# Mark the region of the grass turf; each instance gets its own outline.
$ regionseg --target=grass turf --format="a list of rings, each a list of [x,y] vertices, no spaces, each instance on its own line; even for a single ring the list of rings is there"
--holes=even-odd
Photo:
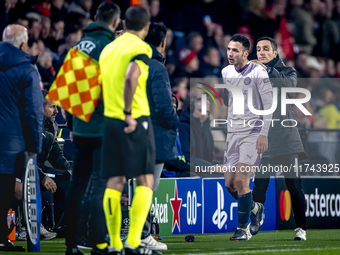
[[[199,255],[208,254],[224,255],[239,254],[264,254],[269,255],[290,254],[309,255],[324,254],[331,255],[340,254],[340,229],[333,229],[329,230],[307,230],[307,241],[293,241],[295,234],[293,230],[275,231],[264,231],[253,237],[248,241],[228,241],[233,233],[219,234],[196,234],[194,243],[189,243],[185,242],[184,235],[179,235],[163,236],[163,242],[168,245],[168,251],[164,251],[163,254],[201,254]],[[65,254],[65,239],[53,239],[55,240],[41,242],[41,253],[29,253],[32,254],[43,254],[54,255]],[[26,242],[22,242],[16,241],[15,245],[21,245],[26,247]],[[24,254],[18,252],[12,252],[5,255],[11,255]],[[90,254],[90,250],[83,250],[86,254]],[[0,255],[5,253],[0,253]]]

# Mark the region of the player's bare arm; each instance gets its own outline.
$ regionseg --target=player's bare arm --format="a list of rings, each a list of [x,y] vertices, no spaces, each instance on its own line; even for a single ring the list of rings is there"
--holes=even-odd
[[[125,113],[129,113],[131,114],[125,114],[125,122],[129,125],[123,129],[127,133],[131,133],[135,130],[137,125],[137,121],[136,120],[132,118],[131,113],[131,108],[134,94],[138,85],[138,80],[141,73],[139,66],[135,62],[131,62],[128,67],[125,80],[124,89],[124,96],[125,106],[124,111]]]

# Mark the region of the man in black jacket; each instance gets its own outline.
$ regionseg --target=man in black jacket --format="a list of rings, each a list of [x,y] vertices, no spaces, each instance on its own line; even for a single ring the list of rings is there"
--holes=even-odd
[[[293,105],[287,105],[286,115],[281,115],[281,89],[287,87],[296,87],[297,83],[297,77],[296,70],[291,67],[286,67],[278,55],[277,44],[272,38],[267,37],[263,37],[258,40],[256,48],[257,56],[258,60],[251,60],[264,67],[267,71],[273,87],[278,87],[278,102],[276,110],[273,114],[272,119],[279,119],[281,124],[282,120],[294,119]],[[268,150],[264,153],[261,161],[261,165],[274,166],[274,165],[291,166],[298,167],[298,160],[302,160],[308,158],[303,147],[297,127],[285,127],[279,124],[274,124],[270,129],[268,137]],[[303,189],[301,185],[301,180],[298,171],[292,171],[284,174],[286,185],[291,195],[292,204],[296,226],[296,235],[294,240],[306,240],[305,198]],[[257,171],[253,191],[253,201],[264,204],[266,197],[266,192],[268,187],[270,174],[264,174]],[[263,221],[262,215],[257,215],[251,214],[251,227],[256,232],[259,230]],[[290,121],[285,121],[285,126],[292,126],[295,124]],[[293,94],[287,94],[291,98]]]
[[[164,165],[165,171],[162,172],[162,177],[190,177],[190,162],[186,161],[182,151],[182,148],[179,136],[179,132],[178,130],[177,133],[176,142],[174,147],[176,157],[173,159],[166,161],[165,161]],[[178,110],[178,100],[174,94],[172,94],[172,102],[176,113],[180,116]],[[179,126],[178,129],[179,130]]]
[[[214,142],[210,128],[210,103],[207,99],[207,111],[208,115],[201,115],[201,103],[202,99],[200,96],[192,99],[188,108],[180,112],[180,122],[178,130],[183,154],[186,162],[190,162],[192,168],[195,166],[211,166],[213,161]]]
[[[55,121],[56,116],[58,113],[57,105],[53,102],[46,99],[47,91],[43,90],[42,92],[43,96],[44,113],[43,130],[43,139],[42,152],[37,156],[38,167],[45,172],[47,171],[48,167],[46,167],[44,163],[48,160],[51,165],[56,169],[65,170],[71,170],[71,167],[67,160],[64,156],[62,150],[59,145],[57,139],[57,133],[58,127]]]
[[[73,160],[73,170],[65,212],[67,230],[66,243],[67,249],[65,254],[84,254],[77,247],[77,238],[78,224],[81,202],[82,202],[91,178],[91,184],[89,188],[90,218],[90,235],[93,247],[92,254],[108,254],[109,250],[106,240],[106,223],[102,203],[107,180],[101,178],[100,169],[100,164],[102,140],[104,129],[104,108],[103,101],[100,100],[89,122],[85,122],[75,117],[72,120],[73,143],[74,147]],[[119,6],[111,2],[102,2],[96,10],[95,22],[90,24],[84,29],[85,35],[76,45],[78,49],[84,52],[94,59],[98,61],[101,53],[105,46],[110,43],[115,39],[115,30],[120,21],[120,16],[121,12]]]
[[[51,178],[47,177],[45,182],[48,190],[49,190],[55,186],[52,190],[54,194],[54,203],[55,207],[54,215],[55,223],[59,222],[65,209],[65,205],[66,193],[68,188],[70,177],[71,176],[68,170],[71,170],[71,166],[63,154],[63,152],[57,140],[57,133],[58,127],[55,121],[55,118],[58,113],[57,105],[53,102],[46,99],[47,91],[43,90],[42,92],[43,96],[44,113],[43,130],[42,137],[43,135],[42,151],[37,157],[37,164],[39,169],[45,173],[54,175],[53,181]],[[48,228],[53,228],[53,225],[47,225]],[[50,165],[45,164],[47,160]]]
[[[169,77],[164,63],[162,54],[164,53],[166,46],[166,39],[165,39],[167,30],[164,24],[157,23],[151,23],[149,29],[148,34],[145,39],[145,42],[149,43],[153,51],[152,57],[149,62],[149,74],[147,82],[147,94],[150,110],[150,115],[152,122],[154,133],[156,149],[156,162],[154,176],[153,192],[155,193],[157,190],[164,164],[164,162],[175,158],[175,154],[174,147],[177,133],[176,131],[179,121],[178,117],[172,105],[172,96]],[[146,245],[148,249],[159,250],[167,250],[167,246],[166,244],[155,241],[151,235],[151,211],[150,211],[145,223],[142,234],[142,243]]]

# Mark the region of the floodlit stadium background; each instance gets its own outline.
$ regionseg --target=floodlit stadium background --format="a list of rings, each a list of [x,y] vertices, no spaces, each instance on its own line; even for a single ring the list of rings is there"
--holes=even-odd
[[[305,192],[306,202],[307,228],[321,229],[340,228],[340,212],[339,171],[325,172],[316,170],[318,164],[330,166],[335,170],[340,161],[339,139],[340,128],[340,0],[318,0],[243,0],[237,1],[215,0],[130,0],[116,0],[123,12],[132,4],[141,4],[150,10],[153,22],[162,22],[168,27],[165,63],[171,79],[172,91],[179,100],[179,109],[187,109],[191,99],[203,93],[190,84],[190,78],[202,78],[209,79],[213,85],[221,75],[221,69],[227,65],[226,48],[232,35],[238,33],[245,35],[251,40],[252,46],[249,59],[256,59],[254,44],[262,35],[274,38],[279,46],[279,54],[287,66],[295,67],[301,81],[298,86],[308,89],[313,97],[305,106],[313,116],[304,116],[298,109],[294,109],[295,116],[304,146],[309,158],[301,164],[315,165],[315,169],[303,172],[302,184]],[[28,28],[30,53],[39,55],[37,65],[45,89],[49,89],[68,51],[82,37],[82,29],[93,21],[96,8],[103,1],[97,0],[84,0],[80,1],[62,0],[4,0],[0,5],[0,33],[9,24],[20,24]],[[163,179],[153,201],[154,214],[158,216],[161,235],[202,233],[216,233],[231,232],[236,225],[235,217],[237,210],[231,197],[225,188],[223,179]],[[294,229],[294,224],[289,197],[283,179],[279,176],[272,179],[267,195],[264,230]],[[225,128],[212,128],[214,142],[214,162],[219,163],[223,160],[226,132]],[[59,137],[64,138],[64,153],[68,160],[72,160],[72,146],[61,110],[56,120],[63,130]],[[210,118],[215,119],[226,119],[226,106],[217,107],[212,106]],[[213,217],[217,209],[227,214],[226,218]],[[179,209],[174,210],[174,203],[180,203]],[[218,193],[220,186],[223,191]]]

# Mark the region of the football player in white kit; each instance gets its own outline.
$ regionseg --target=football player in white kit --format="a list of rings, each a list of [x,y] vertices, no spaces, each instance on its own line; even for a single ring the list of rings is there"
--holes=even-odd
[[[225,180],[226,187],[230,193],[238,202],[238,226],[234,236],[229,240],[247,240],[251,237],[247,233],[247,228],[250,211],[255,214],[262,213],[264,208],[262,204],[256,203],[252,200],[252,194],[249,188],[249,184],[252,173],[253,166],[259,166],[261,154],[267,150],[268,146],[268,141],[267,137],[271,122],[272,114],[264,115],[258,115],[251,112],[248,106],[248,97],[252,97],[252,101],[253,107],[257,110],[267,110],[271,108],[273,96],[271,84],[266,70],[261,66],[248,60],[250,43],[249,39],[242,35],[236,34],[231,39],[228,45],[227,53],[229,65],[222,70],[223,83],[230,85],[227,92],[228,103],[224,102],[228,107],[228,132],[225,150],[226,150],[224,162]],[[244,114],[234,114],[234,108],[236,104],[244,106]],[[243,97],[232,92],[233,86],[234,86],[243,93]],[[250,95],[249,88],[251,88],[252,92]]]

